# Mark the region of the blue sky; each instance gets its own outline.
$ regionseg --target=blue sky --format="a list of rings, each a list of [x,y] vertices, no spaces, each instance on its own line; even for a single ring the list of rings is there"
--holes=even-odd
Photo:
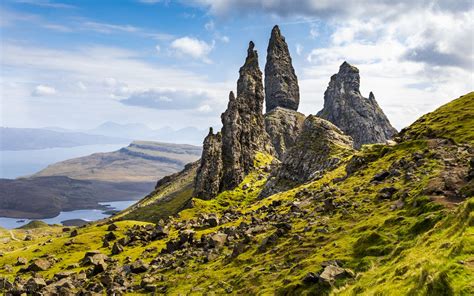
[[[266,49],[271,28],[278,23],[286,38],[300,83],[301,95],[300,112],[313,115],[323,107],[323,96],[331,75],[337,72],[339,66],[345,59],[360,69],[362,94],[366,96],[372,91],[394,126],[399,129],[411,123],[419,116],[471,90],[473,85],[473,9],[471,1],[421,1],[275,0],[257,0],[115,1],[5,0],[0,3],[1,55],[1,126],[32,127],[57,126],[75,129],[92,128],[106,121],[125,123],[142,123],[154,128],[169,126],[177,128],[192,126],[202,129],[220,125],[219,114],[225,110],[229,91],[234,90],[239,68],[243,63],[249,41],[253,40],[259,53],[260,67],[264,69]]]

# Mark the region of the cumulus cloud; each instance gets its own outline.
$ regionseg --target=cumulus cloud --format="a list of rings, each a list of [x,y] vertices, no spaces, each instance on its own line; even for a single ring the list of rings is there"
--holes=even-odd
[[[212,51],[213,47],[214,49],[214,44],[208,44],[207,42],[191,37],[186,36],[186,37],[179,38],[173,41],[170,46],[175,52],[179,56],[186,56],[203,61],[207,63],[211,62],[207,55]]]
[[[53,87],[46,85],[41,85],[43,84],[36,86],[34,90],[32,92],[32,96],[38,96],[36,97],[45,96],[51,96],[56,94],[56,89]]]
[[[155,109],[168,110],[197,109],[202,112],[211,110],[209,105],[205,105],[199,106],[205,101],[210,99],[210,95],[204,91],[194,90],[159,89],[150,89],[143,91],[138,91],[132,94],[127,98],[120,101],[122,103],[126,105],[136,106]],[[208,110],[202,106],[208,106],[210,110]]]

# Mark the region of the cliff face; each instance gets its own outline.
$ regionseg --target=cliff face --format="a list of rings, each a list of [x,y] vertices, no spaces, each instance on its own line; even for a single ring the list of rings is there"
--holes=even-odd
[[[195,192],[197,197],[208,199],[217,195],[220,191],[232,189],[238,185],[254,166],[254,159],[257,152],[273,153],[271,142],[265,129],[263,113],[264,89],[263,91],[262,74],[258,65],[258,56],[254,48],[254,43],[250,42],[245,63],[239,70],[240,75],[237,84],[237,97],[231,91],[227,109],[221,116],[223,127],[221,132],[222,138],[218,135],[209,134],[204,144],[203,155],[196,179]]]
[[[266,111],[269,112],[277,107],[281,107],[297,111],[300,99],[298,81],[292,64],[292,60],[284,36],[282,36],[278,26],[275,26],[272,31],[267,51],[267,57],[265,69],[265,87]]]
[[[282,159],[285,152],[295,144],[297,138],[301,132],[305,118],[305,115],[296,111],[291,110],[279,107],[278,107],[265,114],[265,128],[270,137],[273,146],[274,146],[276,155],[278,159]]]
[[[328,171],[333,169],[339,165],[342,159],[353,152],[353,143],[351,138],[343,134],[341,130],[331,123],[313,115],[310,115],[305,119],[302,131],[296,140],[295,144],[286,152],[281,163],[278,168],[273,171],[262,192],[260,197],[266,197],[278,192],[284,191],[294,187],[299,184],[318,179]]]
[[[372,92],[368,98],[364,98],[360,92],[360,81],[359,70],[345,61],[340,67],[339,72],[332,76],[328,87],[324,95],[324,108],[316,115],[327,120],[328,120],[337,126],[345,133],[353,138],[355,147],[358,148],[363,144],[376,143],[382,143],[391,138],[398,132],[392,127],[389,121],[377,103]]]
[[[195,194],[203,199],[209,199],[216,195],[219,192],[222,175],[222,137],[220,132],[214,135],[211,127],[209,133],[205,139],[203,145],[203,151],[201,159],[201,164],[198,168],[195,183]]]

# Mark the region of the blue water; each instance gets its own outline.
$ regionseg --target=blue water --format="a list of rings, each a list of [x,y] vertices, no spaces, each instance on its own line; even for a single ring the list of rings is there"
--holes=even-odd
[[[94,209],[92,210],[79,210],[64,212],[60,212],[60,214],[54,218],[44,219],[34,219],[43,221],[49,224],[61,224],[62,221],[73,219],[80,219],[88,221],[93,221],[105,218],[111,216],[103,213],[103,210],[98,210]],[[12,218],[8,218],[0,217],[0,227],[8,229],[16,228],[26,224],[32,220],[26,219],[25,218],[24,222],[18,223],[17,221],[22,219]],[[125,201],[103,202],[99,203],[103,205],[108,205],[110,210],[123,210],[137,202],[137,199],[132,201]]]
[[[77,157],[85,156],[99,152],[109,152],[119,150],[119,149],[128,145],[128,143],[124,143],[122,144],[113,144],[91,145],[63,148],[51,148],[35,150],[5,151],[0,151],[0,178],[5,178],[12,179],[33,174],[45,168],[49,165],[57,162]]]

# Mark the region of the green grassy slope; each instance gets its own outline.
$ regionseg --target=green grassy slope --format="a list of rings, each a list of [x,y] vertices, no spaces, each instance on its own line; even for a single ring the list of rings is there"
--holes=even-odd
[[[138,220],[157,223],[161,219],[165,219],[177,213],[183,209],[189,206],[192,197],[194,180],[196,173],[198,163],[196,162],[187,166],[183,171],[164,178],[161,180],[166,180],[151,193],[139,202],[131,207],[123,211],[111,219],[115,220]]]
[[[143,275],[133,275],[134,283],[138,286],[144,277],[154,277],[153,286],[170,295],[234,294],[242,295],[474,295],[474,197],[470,194],[463,194],[461,189],[469,184],[467,178],[473,146],[470,138],[460,137],[471,132],[471,126],[460,125],[455,129],[455,143],[441,139],[422,137],[407,138],[395,145],[367,145],[350,159],[318,180],[260,200],[258,196],[268,176],[267,165],[272,161],[271,157],[259,154],[255,160],[257,169],[249,174],[235,190],[223,192],[217,198],[207,201],[192,198],[193,207],[182,211],[168,222],[170,232],[167,238],[128,246],[118,255],[111,255],[110,247],[102,247],[101,238],[107,233],[105,225],[92,225],[78,229],[78,235],[73,238],[55,228],[47,228],[50,233],[33,235],[33,241],[11,241],[5,244],[0,243],[0,249],[4,254],[0,259],[0,272],[12,280],[21,266],[13,267],[13,271],[6,271],[5,264],[13,266],[18,255],[30,260],[48,253],[63,258],[49,270],[39,273],[49,278],[56,272],[72,265],[71,270],[77,272],[86,268],[73,265],[81,259],[86,251],[97,249],[115,259],[120,265],[138,258],[156,265]],[[235,232],[241,234],[214,251],[203,251],[196,245],[190,244],[170,254],[160,255],[167,242],[175,239],[187,229],[195,230],[194,238],[198,241],[217,232]],[[327,260],[336,260],[345,268],[350,269],[353,276],[337,279],[331,286],[303,281],[309,273],[320,273]],[[202,214],[214,213],[222,222],[216,226],[200,227],[196,225]],[[147,222],[119,221],[115,234],[121,239],[134,224],[143,225]],[[287,223],[292,227],[275,237],[282,223]],[[409,129],[422,131],[422,123],[417,122]],[[140,289],[127,291],[130,295],[147,292]],[[474,101],[466,100],[464,108],[472,108]],[[8,239],[9,233],[2,232],[0,241]],[[236,254],[232,255],[239,242],[243,248]],[[240,228],[249,233],[248,237],[239,233]],[[169,266],[162,265],[160,260],[172,262]],[[449,114],[446,107],[441,107],[442,113]],[[90,282],[98,281],[98,276],[90,278]],[[181,186],[171,186],[173,193]],[[64,246],[71,238],[75,243]],[[443,132],[443,138],[449,137],[449,132]],[[14,230],[18,237],[24,233]],[[439,118],[435,111],[430,116]]]
[[[452,139],[458,143],[474,143],[474,92],[471,92],[442,106],[436,110],[423,116],[407,128],[403,129],[400,133],[401,139],[410,139],[433,138],[435,137]]]

